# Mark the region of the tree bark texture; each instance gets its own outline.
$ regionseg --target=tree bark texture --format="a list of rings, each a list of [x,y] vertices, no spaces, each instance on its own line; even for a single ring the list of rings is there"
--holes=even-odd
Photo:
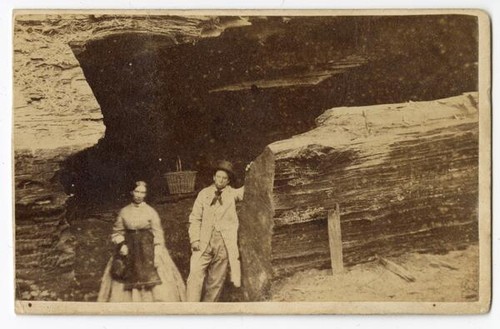
[[[240,244],[246,296],[251,300],[265,299],[274,280],[297,271],[310,268],[329,268],[330,262],[327,222],[328,211],[340,205],[341,226],[344,264],[351,265],[374,260],[376,255],[395,256],[407,252],[441,253],[465,247],[478,240],[478,97],[476,92],[434,101],[346,108],[332,108],[317,118],[317,128],[303,134],[271,144],[255,162],[246,180],[245,198],[241,213]]]

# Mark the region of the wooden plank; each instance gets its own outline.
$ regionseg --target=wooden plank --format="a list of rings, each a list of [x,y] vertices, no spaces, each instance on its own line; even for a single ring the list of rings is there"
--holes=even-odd
[[[439,260],[434,260],[429,263],[429,266],[434,267],[444,267],[453,270],[458,270],[458,267],[454,266],[447,262]]]
[[[338,203],[336,203],[334,209],[328,211],[328,228],[329,244],[331,261],[332,271],[334,274],[344,272],[343,262],[342,239],[340,221],[340,212]]]
[[[397,264],[382,257],[378,257],[380,263],[387,269],[397,275],[403,279],[408,282],[415,282],[416,280],[414,276],[407,270],[401,266]]]

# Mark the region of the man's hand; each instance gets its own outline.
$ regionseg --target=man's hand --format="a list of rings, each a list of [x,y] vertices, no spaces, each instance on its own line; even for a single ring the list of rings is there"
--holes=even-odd
[[[248,164],[247,165],[245,169],[245,172],[248,172],[250,169],[253,163],[253,161]]]
[[[193,252],[200,251],[200,245],[199,241],[194,241],[191,245],[191,249]]]
[[[124,256],[128,255],[129,250],[128,249],[127,245],[124,244],[120,249],[119,253]]]

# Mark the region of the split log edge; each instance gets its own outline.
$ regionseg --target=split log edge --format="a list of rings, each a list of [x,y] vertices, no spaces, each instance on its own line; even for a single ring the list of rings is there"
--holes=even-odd
[[[478,93],[468,93],[463,95],[435,101],[331,109],[316,119],[318,127],[303,134],[269,145],[256,160],[246,178],[245,187],[245,198],[240,215],[240,246],[245,299],[252,301],[269,299],[274,282],[285,276],[310,268],[325,269],[332,267],[331,248],[339,249],[338,245],[331,247],[328,231],[328,210],[335,209],[337,202],[342,210],[341,217],[343,265],[349,266],[373,260],[375,256],[394,257],[410,252],[432,253],[439,254],[463,248],[478,242],[477,210],[478,200]],[[366,134],[366,125],[370,127],[370,135]]]

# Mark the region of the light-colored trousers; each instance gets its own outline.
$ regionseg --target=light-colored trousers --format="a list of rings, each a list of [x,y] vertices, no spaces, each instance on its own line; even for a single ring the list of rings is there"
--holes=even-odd
[[[193,252],[190,263],[190,273],[187,282],[187,302],[213,302],[217,301],[222,290],[228,271],[228,253],[222,236],[219,231],[213,230],[209,243],[205,251]],[[201,294],[204,287],[203,297]]]

